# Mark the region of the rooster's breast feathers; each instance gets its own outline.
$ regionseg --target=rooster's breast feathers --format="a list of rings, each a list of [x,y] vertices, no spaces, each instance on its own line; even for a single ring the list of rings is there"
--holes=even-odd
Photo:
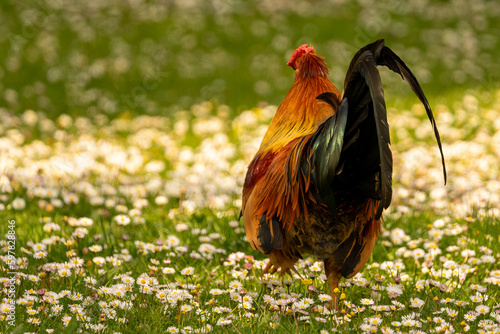
[[[295,82],[277,111],[263,140],[258,152],[250,164],[247,173],[243,190],[243,200],[242,211],[244,218],[247,237],[254,248],[264,253],[269,248],[265,243],[274,241],[273,219],[283,229],[287,229],[299,215],[307,215],[307,202],[315,198],[307,192],[310,182],[310,172],[305,174],[302,162],[305,157],[309,142],[321,125],[335,113],[334,109],[326,102],[314,99],[320,94],[326,92],[334,92],[340,97],[339,92],[327,78],[328,70],[322,58],[311,52],[300,57],[294,64],[296,68]],[[271,238],[267,237],[266,232],[273,234]],[[270,225],[262,227],[262,223]],[[261,219],[264,214],[266,219]]]

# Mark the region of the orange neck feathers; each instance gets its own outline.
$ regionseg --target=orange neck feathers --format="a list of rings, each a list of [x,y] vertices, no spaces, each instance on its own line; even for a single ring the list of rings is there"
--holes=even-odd
[[[317,56],[313,49],[312,52],[301,54],[295,58],[297,51],[293,55],[289,65],[296,70],[294,84],[279,107],[266,133],[259,149],[259,153],[274,153],[278,151],[293,139],[313,133],[327,118],[333,115],[333,111],[322,102],[315,100],[316,96],[325,92],[333,92],[340,96],[339,92],[327,78],[329,71],[322,57]]]

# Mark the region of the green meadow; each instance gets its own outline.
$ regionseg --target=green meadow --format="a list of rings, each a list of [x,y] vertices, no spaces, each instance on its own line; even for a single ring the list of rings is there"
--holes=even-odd
[[[13,1],[0,2],[0,298],[0,333],[349,333],[496,333],[500,332],[500,64],[496,58],[500,50],[500,8],[495,1],[331,1],[239,1],[53,0]],[[286,64],[293,51],[302,44],[312,44],[329,65],[331,81],[341,90],[349,61],[359,48],[380,38],[405,61],[418,78],[434,112],[441,135],[449,180],[444,184],[438,149],[425,111],[404,81],[386,68],[382,70],[394,160],[393,199],[385,213],[382,231],[371,258],[360,274],[339,284],[339,312],[328,310],[329,290],[321,261],[306,255],[296,266],[300,276],[262,275],[268,258],[249,247],[239,215],[244,174],[278,106],[293,83],[294,73]]]

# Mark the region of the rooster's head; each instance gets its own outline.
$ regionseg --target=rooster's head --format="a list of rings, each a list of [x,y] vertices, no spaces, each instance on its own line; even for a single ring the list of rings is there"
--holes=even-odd
[[[311,78],[319,76],[323,77],[327,76],[329,72],[325,62],[322,57],[317,56],[314,47],[305,44],[298,47],[292,55],[287,65],[293,68],[296,72],[296,80],[301,77],[306,78]]]

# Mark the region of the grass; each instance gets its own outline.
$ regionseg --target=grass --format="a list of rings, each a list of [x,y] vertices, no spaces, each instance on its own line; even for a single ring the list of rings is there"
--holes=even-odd
[[[399,219],[387,219],[385,227],[388,231],[399,226],[407,229],[408,236],[399,238],[384,233],[374,252],[373,259],[360,276],[343,286],[340,291],[348,305],[341,306],[341,314],[334,316],[321,312],[323,303],[318,300],[318,294],[328,291],[320,272],[311,270],[314,259],[308,258],[299,264],[299,271],[311,280],[294,279],[283,282],[270,276],[261,283],[261,263],[252,256],[240,254],[241,259],[231,262],[227,256],[241,250],[246,254],[254,254],[243,239],[241,226],[233,228],[227,224],[235,218],[231,209],[229,217],[219,218],[213,210],[203,209],[191,215],[180,214],[159,224],[147,219],[145,226],[130,225],[120,228],[108,220],[101,218],[90,227],[88,235],[68,248],[61,240],[48,247],[45,259],[32,260],[32,254],[18,254],[28,257],[29,264],[20,271],[40,278],[37,283],[22,275],[16,289],[27,305],[17,305],[16,321],[19,331],[42,332],[48,329],[68,332],[98,324],[107,327],[106,331],[133,332],[166,331],[170,328],[201,328],[211,324],[216,332],[223,329],[216,325],[221,319],[230,318],[233,324],[225,326],[229,332],[253,333],[258,332],[305,332],[336,329],[341,332],[358,327],[372,317],[378,317],[386,328],[408,330],[412,328],[404,325],[404,318],[419,311],[420,329],[429,332],[437,326],[434,318],[439,317],[458,331],[463,329],[464,315],[481,303],[473,303],[469,298],[476,293],[470,286],[477,284],[487,290],[481,294],[489,297],[484,303],[492,308],[499,304],[498,276],[497,285],[485,283],[485,279],[498,272],[498,263],[479,263],[461,280],[457,274],[440,274],[445,261],[454,261],[456,266],[471,262],[459,254],[465,248],[475,251],[478,258],[486,252],[480,247],[488,247],[494,254],[498,254],[498,236],[487,235],[490,230],[498,227],[498,219],[484,218],[471,223],[461,219],[455,223],[464,230],[456,235],[447,235],[451,222],[437,229],[446,236],[438,240],[426,236],[435,218],[429,215],[417,214]],[[65,237],[68,241],[74,228],[68,225],[62,215],[46,215],[63,227],[59,233],[41,232],[42,223],[28,224],[23,220],[28,216],[36,216],[41,210],[37,207],[26,207],[22,213],[11,214],[18,227],[27,227],[27,239],[36,244],[48,237]],[[272,310],[264,297],[269,294],[277,300],[282,292],[299,294],[315,301],[314,305],[303,310],[291,312],[291,308]],[[430,244],[443,251],[444,260],[438,257],[431,259],[436,274],[422,274],[423,260],[417,260],[410,255],[396,255],[404,247],[410,250],[423,244]],[[163,303],[157,296],[141,292],[138,276],[142,276],[157,278],[159,285],[150,285],[153,291],[181,291],[191,296],[176,303]],[[84,262],[78,271],[73,268],[69,278],[38,268],[49,263],[64,263],[75,256]],[[256,295],[250,309],[238,308],[238,302],[230,301],[230,282],[241,281],[240,298],[253,291]],[[156,250],[137,243],[168,239],[168,235],[177,236],[180,246],[189,246],[189,252],[179,249]],[[195,259],[192,255],[201,245],[200,236],[209,236],[219,234],[209,242],[217,250]],[[125,249],[131,258],[116,267],[108,262],[102,267],[92,262],[97,256],[118,258]],[[374,298],[373,288],[386,287],[396,282],[402,288],[401,296],[391,297],[382,290],[380,299]],[[387,307],[387,311],[377,311],[361,304],[363,299],[369,299],[377,305]],[[479,320],[491,318],[489,314],[478,316],[476,321],[466,322],[472,332],[479,329]],[[157,219],[169,208],[174,209],[175,205],[165,207],[153,207],[150,214]],[[418,298],[426,303],[420,308],[410,309],[410,298]],[[381,269],[388,261],[396,261],[403,269]],[[51,292],[61,295],[57,302],[44,301]],[[193,266],[194,276],[180,275],[181,270]],[[105,248],[97,254],[87,249],[97,244]],[[176,274],[162,274],[163,267],[175,268]],[[49,312],[52,303],[62,308],[60,313]],[[132,277],[132,284],[120,284],[120,278]],[[186,222],[187,230],[181,231],[176,221]],[[456,316],[449,316],[442,308],[447,308],[457,312]],[[41,324],[26,324],[31,319],[41,319]],[[421,280],[429,280],[420,289],[415,286]],[[220,295],[215,296],[209,292],[213,289],[221,289]],[[97,279],[95,284],[84,283],[90,277]],[[39,311],[31,317],[26,314],[30,309]],[[69,316],[69,324],[61,320],[65,313]],[[151,233],[159,230],[166,234],[162,237]],[[191,309],[183,313],[182,306],[187,304]],[[128,240],[121,240],[123,234],[133,236]],[[401,302],[402,306],[394,307],[393,301]],[[445,249],[454,246],[458,249],[449,252]],[[116,296],[117,291],[122,291],[123,297]],[[106,287],[114,292],[102,292]],[[474,245],[468,244],[472,240],[478,241]],[[96,209],[86,204],[89,211]],[[391,325],[396,320],[403,324]],[[175,289],[166,288],[171,283]],[[195,234],[196,229],[205,231]],[[71,309],[78,304],[79,310]]]
[[[340,87],[353,54],[362,46],[379,38],[385,38],[388,45],[409,64],[432,100],[457,89],[462,92],[470,88],[491,90],[499,87],[500,71],[496,56],[500,47],[498,40],[500,29],[497,6],[491,1],[456,3],[460,1],[425,3],[425,9],[410,3],[377,2],[325,1],[268,4],[264,2],[252,5],[236,1],[197,1],[191,7],[175,1],[159,2],[138,1],[125,3],[116,0],[103,3],[96,1],[50,2],[34,0],[26,2],[5,1],[0,6],[0,18],[3,23],[0,50],[1,105],[20,114],[28,109],[42,110],[53,119],[63,112],[72,116],[105,114],[113,118],[122,113],[169,115],[203,101],[215,99],[231,107],[235,114],[255,106],[262,101],[277,105],[291,85],[293,79],[286,62],[295,48],[304,43],[313,44],[330,65],[332,82]],[[411,92],[400,85],[397,77],[387,76],[384,80],[390,96],[412,96]]]
[[[418,129],[431,127],[416,106],[390,113],[389,118],[407,131],[392,130],[395,171],[393,203],[385,215],[384,228],[370,260],[361,273],[350,280],[344,280],[339,290],[340,313],[331,313],[326,307],[328,288],[320,262],[308,256],[296,265],[302,277],[261,276],[266,257],[252,250],[245,238],[242,221],[238,221],[240,192],[246,167],[275,108],[271,106],[246,111],[232,121],[223,119],[227,106],[208,103],[193,106],[189,114],[181,112],[172,118],[133,116],[108,121],[62,116],[52,123],[43,114],[29,111],[20,116],[4,113],[6,127],[1,146],[6,158],[2,163],[10,170],[2,180],[0,234],[15,233],[15,267],[8,258],[8,238],[2,240],[2,269],[5,295],[1,309],[8,307],[8,277],[15,277],[15,319],[12,324],[4,313],[0,324],[5,332],[139,332],[201,332],[206,331],[240,333],[329,332],[406,332],[487,331],[498,327],[499,287],[498,152],[493,144],[498,137],[497,110],[489,108],[497,105],[498,93],[495,100],[486,105],[471,94],[466,96],[454,106],[469,115],[478,112],[485,115],[473,132],[462,132],[471,139],[445,144],[444,149],[448,160],[449,183],[443,188],[441,171],[431,132],[421,135]],[[456,128],[462,119],[453,117],[440,123],[447,136],[455,135],[445,130]]]
[[[499,209],[500,205],[500,70],[498,61],[500,26],[498,7],[494,1],[377,2],[329,1],[260,2],[256,4],[234,1],[165,1],[34,1],[29,2],[1,1],[0,7],[0,279],[2,287],[0,306],[0,332],[9,333],[200,333],[204,332],[249,333],[313,333],[354,332],[409,333],[498,332],[500,324]],[[332,81],[340,88],[350,59],[360,47],[381,37],[405,61],[418,77],[435,112],[448,168],[448,184],[444,187],[439,157],[428,120],[410,89],[388,70],[382,70],[395,164],[392,205],[384,214],[383,230],[368,263],[360,274],[342,282],[338,292],[340,311],[334,314],[326,308],[328,290],[321,264],[307,256],[296,265],[301,277],[261,276],[267,257],[254,251],[246,240],[242,221],[238,221],[244,175],[275,110],[292,83],[293,73],[285,64],[294,48],[305,43],[313,44],[330,66]]]

